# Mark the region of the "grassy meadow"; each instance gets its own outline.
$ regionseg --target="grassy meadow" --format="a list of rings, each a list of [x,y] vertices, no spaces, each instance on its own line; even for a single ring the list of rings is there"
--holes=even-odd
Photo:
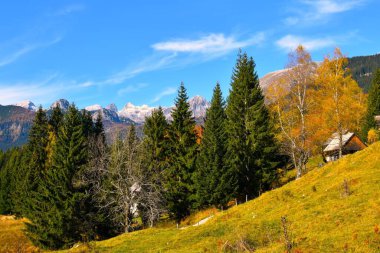
[[[182,224],[183,229],[177,229],[174,224],[143,230],[121,235],[104,241],[94,242],[84,245],[78,245],[71,249],[62,252],[196,252],[285,252],[288,246],[294,252],[380,252],[380,143],[375,143],[364,150],[322,167],[317,167],[299,180],[293,181],[280,188],[265,193],[257,199],[248,202],[231,208],[223,212],[212,209],[193,215]],[[22,225],[21,221],[2,219],[0,223],[0,250],[4,251],[18,240],[29,250],[34,250],[21,233]],[[215,215],[202,226],[188,226],[210,215]],[[284,230],[288,233],[285,237]]]

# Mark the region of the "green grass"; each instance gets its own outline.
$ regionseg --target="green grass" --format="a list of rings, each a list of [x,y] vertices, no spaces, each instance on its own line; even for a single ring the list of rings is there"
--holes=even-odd
[[[285,242],[281,220],[281,216],[286,216],[289,239],[293,247],[292,252],[380,252],[380,143],[375,143],[364,150],[355,154],[311,171],[300,179],[289,183],[282,187],[266,193],[256,199],[222,212],[217,212],[205,225],[178,230],[174,226],[148,229],[121,235],[104,241],[93,242],[88,245],[83,245],[66,252],[184,252],[233,252],[254,249],[258,252],[285,252]],[[203,218],[204,213],[200,215],[195,215],[189,220],[194,221],[198,218]],[[343,183],[346,179],[348,186],[346,190]]]
[[[227,211],[218,213],[204,225],[180,230],[174,228],[154,228],[126,234],[104,241],[93,243],[92,247],[99,251],[112,252],[221,252],[229,246],[234,249],[255,248],[257,252],[285,252],[285,242],[282,230],[281,217],[286,215],[288,223],[287,227],[293,246],[293,252],[380,252],[380,143],[376,143],[366,149],[320,168],[316,168],[300,179],[292,182],[278,189],[266,193],[253,201],[234,207]],[[346,195],[343,184],[346,179],[350,194]]]

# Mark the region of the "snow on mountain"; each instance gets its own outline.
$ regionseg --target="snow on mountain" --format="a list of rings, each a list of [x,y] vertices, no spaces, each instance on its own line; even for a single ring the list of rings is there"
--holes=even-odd
[[[119,117],[124,118],[128,118],[132,120],[137,123],[142,123],[145,121],[145,117],[151,115],[152,111],[156,108],[154,107],[149,107],[148,105],[136,106],[129,102],[118,112]]]
[[[92,105],[85,107],[85,110],[92,112],[93,111],[97,111],[102,109],[102,108],[99,104],[96,104]]]
[[[36,111],[37,109],[37,108],[34,103],[29,100],[26,100],[22,101],[13,105],[18,106],[19,106],[29,110],[32,111]]]
[[[189,103],[191,111],[192,110],[194,119],[195,118],[198,118],[205,117],[207,109],[210,107],[210,103],[203,97],[198,95],[196,96],[195,96],[188,101]]]
[[[117,106],[113,103],[108,105],[104,108],[109,110],[111,111],[116,112],[118,111],[118,110]]]
[[[123,108],[123,109],[118,112],[119,118],[128,118],[132,120],[137,123],[143,123],[146,116],[150,116],[155,107],[149,107],[148,105],[136,106],[131,103],[127,103]],[[191,109],[193,113],[193,117],[197,118],[201,118],[205,117],[206,111],[210,106],[210,103],[206,99],[198,95],[188,100]],[[163,112],[167,120],[172,120],[171,115],[171,111],[173,110],[174,106],[172,107],[163,107]]]
[[[52,104],[50,107],[52,109],[56,107],[58,104],[60,108],[60,109],[64,111],[67,111],[69,106],[70,106],[70,103],[65,99],[60,99],[58,100],[53,103]]]

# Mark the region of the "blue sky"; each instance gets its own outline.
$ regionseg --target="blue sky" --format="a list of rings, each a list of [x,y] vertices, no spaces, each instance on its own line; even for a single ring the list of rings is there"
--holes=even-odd
[[[340,47],[345,55],[350,56],[375,54],[380,52],[380,37],[379,20],[380,0],[296,0],[284,1],[270,0],[264,1],[242,0],[198,0],[86,1],[11,1],[3,2],[0,9],[0,104],[10,104],[29,99],[37,105],[42,104],[45,108],[58,98],[65,98],[81,107],[93,104],[105,105],[115,103],[120,109],[125,103],[172,106],[180,81],[184,82],[190,97],[198,94],[210,99],[214,85],[218,80],[226,97],[229,89],[231,75],[239,48],[254,58],[259,76],[284,67],[287,61],[287,54],[300,43],[310,51],[314,60],[321,60],[336,47]]]

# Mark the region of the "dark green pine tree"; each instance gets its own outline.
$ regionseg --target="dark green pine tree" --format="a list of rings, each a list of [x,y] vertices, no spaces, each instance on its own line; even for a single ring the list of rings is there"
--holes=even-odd
[[[93,136],[94,132],[94,124],[92,118],[92,116],[90,112],[84,109],[82,109],[81,118],[82,123],[81,123],[83,131],[83,133],[86,139],[87,139],[91,136]]]
[[[105,143],[106,139],[103,123],[102,118],[102,116],[99,110],[99,113],[97,115],[96,120],[94,124],[93,132],[96,138],[101,138],[102,142]]]
[[[34,118],[32,127],[29,133],[29,137],[26,150],[26,156],[28,157],[28,161],[24,161],[23,166],[19,167],[25,178],[19,178],[20,182],[17,183],[17,188],[16,190],[20,196],[24,201],[16,205],[16,212],[29,218],[29,213],[33,211],[39,204],[34,201],[34,197],[42,180],[42,176],[46,169],[48,137],[48,121],[46,113],[40,106]]]
[[[70,246],[75,242],[83,238],[83,224],[80,204],[84,196],[81,187],[81,183],[76,176],[78,172],[82,169],[86,162],[87,153],[81,115],[73,104],[69,108],[62,125],[59,131],[57,143],[54,147],[53,164],[44,174],[34,199],[35,203],[37,203],[28,217],[32,223],[27,223],[27,233],[30,239],[37,245],[44,248],[56,249]]]
[[[277,155],[270,120],[269,114],[264,104],[264,98],[259,83],[259,79],[255,70],[255,64],[252,58],[248,58],[246,53],[243,54],[239,53],[236,65],[233,71],[230,93],[226,110],[228,120],[227,127],[228,138],[227,159],[227,166],[235,173],[237,186],[238,186],[235,196],[241,200],[257,196],[264,187],[264,180],[267,186],[269,183]]]
[[[22,156],[22,148],[12,148],[3,153],[0,152],[0,210],[0,214],[8,214],[15,213],[15,205],[20,204],[25,200],[19,198],[20,196],[14,194],[16,191],[15,187],[16,187],[15,180],[21,166]]]
[[[160,107],[152,112],[151,116],[146,117],[146,118],[143,130],[144,132],[144,138],[143,143],[145,152],[146,159],[145,159],[147,166],[148,171],[152,178],[155,183],[160,184],[162,183],[162,174],[167,162],[168,152],[169,148],[168,143],[168,128],[169,126],[166,120],[165,116],[161,107]]]
[[[58,103],[53,109],[49,120],[49,124],[55,136],[59,135],[58,134],[59,128],[61,126],[63,119],[64,116],[62,111]]]
[[[371,128],[375,128],[376,130],[376,123],[373,116],[380,115],[380,69],[377,69],[377,70],[374,75],[371,85],[369,89],[367,107],[367,112],[365,117],[365,121],[362,130],[362,135],[365,140],[367,139],[368,132]]]
[[[219,83],[218,82],[214,90],[210,108],[207,110],[202,140],[200,146],[200,152],[197,161],[197,166],[195,179],[195,183],[197,190],[197,197],[198,206],[201,207],[213,205],[220,208],[226,205],[231,198],[231,194],[235,190],[230,188],[231,184],[230,179],[234,177],[228,173],[230,172],[225,164],[225,158],[227,147],[226,120],[225,103],[223,98]]]
[[[253,197],[260,194],[264,191],[271,189],[273,183],[276,179],[276,168],[278,168],[283,159],[279,154],[278,144],[275,139],[275,132],[272,119],[269,111],[265,104],[261,88],[258,84],[252,90],[252,94],[255,98],[255,104],[249,109],[248,116],[247,128],[250,132],[250,139],[252,152],[254,159],[254,165],[256,174],[251,176],[257,181],[252,186],[250,193],[245,193],[249,197]]]
[[[165,171],[165,193],[169,211],[178,224],[181,220],[183,218],[189,214],[193,203],[193,197],[194,189],[192,179],[195,166],[195,159],[197,146],[196,142],[195,123],[190,107],[187,101],[188,97],[183,83],[181,83],[175,103],[175,107],[173,110],[171,115],[173,119],[170,125],[169,136],[169,144],[170,150],[169,165]]]

